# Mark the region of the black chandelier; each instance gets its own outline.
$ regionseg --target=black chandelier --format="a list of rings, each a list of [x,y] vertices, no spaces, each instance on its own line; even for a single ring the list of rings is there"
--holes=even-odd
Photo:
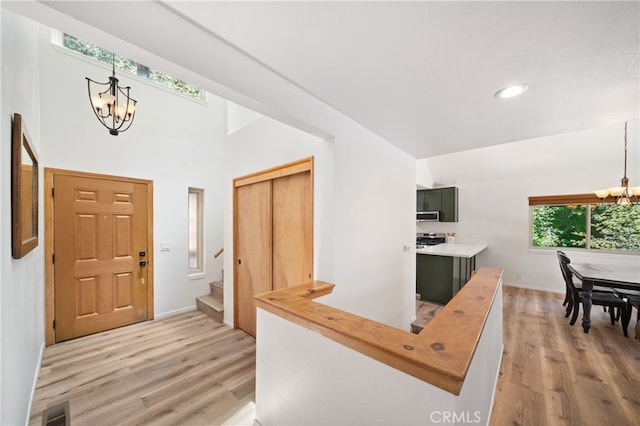
[[[116,136],[121,132],[128,130],[132,123],[135,116],[136,106],[137,101],[131,98],[129,94],[130,87],[119,87],[118,80],[115,76],[115,55],[112,53],[112,75],[107,83],[100,83],[86,77],[88,86],[88,92],[93,111],[100,122],[108,129],[110,134]],[[97,95],[92,95],[92,82],[97,92]]]

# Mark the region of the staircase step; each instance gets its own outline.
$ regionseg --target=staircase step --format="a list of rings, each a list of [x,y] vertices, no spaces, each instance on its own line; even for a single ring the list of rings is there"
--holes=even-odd
[[[209,284],[210,290],[210,294],[212,294],[221,304],[223,300],[224,288],[224,283],[221,281],[214,281]]]
[[[426,301],[416,301],[416,319],[411,324],[411,333],[419,334],[428,323],[442,310],[443,306],[438,304]]]
[[[199,310],[219,323],[223,323],[223,315],[224,309],[223,305],[219,302],[210,294],[202,296],[196,298],[196,302],[198,310]]]

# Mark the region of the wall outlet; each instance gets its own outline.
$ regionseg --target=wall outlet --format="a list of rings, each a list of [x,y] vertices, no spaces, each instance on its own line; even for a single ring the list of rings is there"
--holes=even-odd
[[[160,252],[167,252],[171,251],[170,247],[170,243],[168,242],[161,242],[160,245]]]

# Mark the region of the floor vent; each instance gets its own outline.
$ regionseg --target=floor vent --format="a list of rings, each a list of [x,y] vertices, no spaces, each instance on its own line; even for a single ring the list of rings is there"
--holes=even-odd
[[[70,422],[69,401],[65,401],[65,402],[52,406],[46,409],[43,414],[43,419],[42,426],[69,426]]]

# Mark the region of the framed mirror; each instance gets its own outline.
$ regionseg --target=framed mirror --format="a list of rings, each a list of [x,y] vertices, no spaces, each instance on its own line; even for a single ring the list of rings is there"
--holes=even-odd
[[[38,245],[38,162],[37,155],[33,147],[21,114],[15,113],[13,117],[12,128],[12,162],[11,167],[12,211],[12,257],[19,260]]]

